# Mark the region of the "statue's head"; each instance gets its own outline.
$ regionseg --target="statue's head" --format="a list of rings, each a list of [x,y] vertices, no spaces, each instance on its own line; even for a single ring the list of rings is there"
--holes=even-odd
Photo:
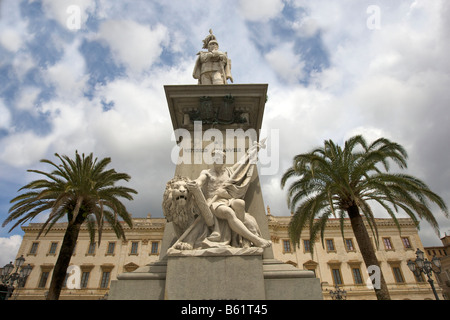
[[[217,41],[215,40],[211,40],[210,42],[209,40],[208,47],[208,51],[211,52],[215,50],[218,50],[219,49],[219,45]]]
[[[208,49],[209,51],[213,51],[208,48],[213,45],[217,45],[217,49],[218,47],[218,43],[216,38],[213,34],[211,28],[209,31],[209,35],[205,37],[205,38],[203,41],[203,49]]]
[[[188,179],[185,177],[177,176],[167,182],[165,191],[163,197],[163,201],[162,206],[164,215],[168,222],[172,222],[176,225],[178,236],[180,236],[194,220],[195,212],[195,205],[192,196],[187,187]]]
[[[191,196],[186,186],[188,179],[185,177],[176,176],[176,177],[170,180],[166,185],[166,189],[164,195],[163,207],[169,205],[173,205],[173,207],[177,209],[185,207],[187,204],[188,200],[190,201]],[[169,213],[171,212],[166,212]]]
[[[213,166],[216,168],[220,168],[224,166],[226,162],[226,153],[221,150],[217,150],[219,149],[215,150],[212,153]]]

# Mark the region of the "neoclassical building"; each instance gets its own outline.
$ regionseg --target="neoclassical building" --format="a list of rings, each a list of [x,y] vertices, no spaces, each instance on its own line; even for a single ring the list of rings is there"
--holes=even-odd
[[[149,214],[148,218],[133,218],[133,229],[125,227],[127,240],[117,239],[113,230],[105,226],[100,244],[90,242],[87,227],[82,227],[71,261],[70,273],[66,279],[66,286],[62,291],[60,299],[101,299],[107,297],[111,280],[116,279],[118,274],[132,271],[151,262],[159,260],[162,240],[166,222],[164,218],[152,218]],[[271,214],[269,207],[267,217],[275,259],[291,264],[300,269],[311,269],[320,280],[324,299],[331,299],[330,291],[334,291],[336,286],[347,292],[347,299],[376,299],[374,292],[369,286],[376,275],[372,269],[370,277],[351,229],[350,222],[345,221],[343,239],[338,220],[331,220],[326,229],[323,247],[320,240],[316,242],[312,255],[307,231],[303,235],[298,248],[293,247],[288,235],[288,226],[291,216],[276,216]],[[424,249],[413,221],[407,218],[398,220],[401,226],[401,234],[391,219],[377,219],[379,238],[377,253],[392,299],[435,299],[430,287],[424,278],[416,278],[407,266],[407,260],[415,258],[416,248]],[[17,257],[23,256],[26,260],[24,265],[31,264],[32,270],[23,287],[16,289],[11,299],[44,299],[49,287],[52,274],[66,227],[65,223],[55,224],[50,232],[38,239],[36,237],[42,225],[38,223],[32,223],[22,228],[25,233]],[[437,285],[438,293],[442,298],[442,291]]]

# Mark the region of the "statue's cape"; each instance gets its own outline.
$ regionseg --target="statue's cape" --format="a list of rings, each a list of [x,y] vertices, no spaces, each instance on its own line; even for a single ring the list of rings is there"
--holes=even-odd
[[[197,58],[194,68],[193,73],[193,78],[196,79],[200,80],[201,72],[201,67],[200,58],[200,54]]]

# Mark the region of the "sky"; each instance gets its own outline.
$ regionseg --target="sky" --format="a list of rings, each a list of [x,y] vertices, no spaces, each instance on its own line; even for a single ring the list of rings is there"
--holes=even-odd
[[[211,0],[132,1],[80,0],[1,0],[0,9],[0,221],[6,220],[12,198],[18,195],[18,188],[39,177],[27,169],[51,170],[40,159],[56,160],[55,153],[73,156],[76,150],[101,158],[112,157],[110,168],[130,174],[131,180],[126,185],[139,191],[132,202],[124,202],[134,217],[162,217],[161,201],[166,182],[173,177],[175,168],[170,156],[175,144],[163,85],[197,84],[192,74],[197,52],[202,50],[202,42],[211,27],[222,50],[228,52],[235,84],[262,83],[269,84],[262,129],[272,134],[275,151],[270,173],[260,176],[265,205],[269,206],[273,215],[289,215],[285,190],[280,189],[280,177],[291,166],[294,155],[307,152],[331,139],[340,144],[353,135],[363,134],[369,142],[383,136],[404,146],[409,154],[407,173],[418,177],[449,203],[450,195],[449,107],[450,103],[450,2],[445,0],[400,0],[396,1],[326,0]],[[10,224],[0,230],[0,266],[14,259],[23,236],[20,227],[9,232]],[[420,224],[419,234],[425,247],[441,245],[439,237],[425,221]],[[450,234],[450,220],[436,209],[441,235]],[[47,217],[43,216],[32,222],[42,222]],[[378,217],[387,217],[385,213],[377,212]]]

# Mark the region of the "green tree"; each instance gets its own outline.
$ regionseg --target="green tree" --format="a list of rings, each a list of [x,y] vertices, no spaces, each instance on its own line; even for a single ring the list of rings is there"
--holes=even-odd
[[[387,139],[381,138],[368,145],[365,139],[358,135],[346,141],[343,149],[330,140],[324,142],[324,146],[307,153],[295,155],[292,166],[284,174],[280,183],[283,189],[290,178],[296,178],[288,188],[288,206],[294,214],[289,225],[289,233],[293,243],[299,245],[302,230],[309,227],[311,246],[312,250],[315,239],[320,235],[323,246],[325,225],[330,217],[339,218],[343,237],[344,218],[349,217],[354,235],[356,239],[366,266],[379,266],[379,264],[364,221],[368,224],[378,244],[378,232],[373,211],[370,204],[378,203],[390,216],[400,229],[396,215],[401,209],[419,226],[419,219],[426,219],[439,234],[438,224],[430,208],[430,204],[436,204],[448,218],[447,206],[438,194],[433,193],[425,183],[412,176],[399,173],[389,173],[392,161],[404,170],[407,166],[407,153],[402,146]],[[391,299],[382,272],[380,288],[374,288],[378,300]]]
[[[45,178],[32,181],[18,191],[26,190],[27,191],[11,200],[12,206],[9,211],[9,215],[4,222],[3,226],[16,219],[17,221],[9,231],[42,213],[50,214],[40,230],[38,238],[44,231],[48,232],[56,222],[65,217],[67,218],[67,227],[58,257],[55,265],[47,300],[58,300],[66,276],[66,272],[76,243],[81,225],[86,222],[90,235],[91,242],[94,243],[95,234],[98,233],[98,244],[100,245],[103,226],[105,220],[112,227],[118,238],[125,237],[124,231],[118,216],[129,226],[132,227],[132,218],[119,198],[133,200],[131,194],[138,194],[134,189],[116,185],[117,182],[122,180],[129,181],[130,176],[124,173],[119,173],[112,169],[106,170],[107,165],[111,162],[111,158],[105,158],[99,161],[91,154],[86,157],[76,152],[74,160],[66,156],[54,155],[60,160],[61,164],[56,164],[49,160],[44,159],[40,162],[51,165],[54,169],[51,173],[35,170],[27,170],[41,175]]]

